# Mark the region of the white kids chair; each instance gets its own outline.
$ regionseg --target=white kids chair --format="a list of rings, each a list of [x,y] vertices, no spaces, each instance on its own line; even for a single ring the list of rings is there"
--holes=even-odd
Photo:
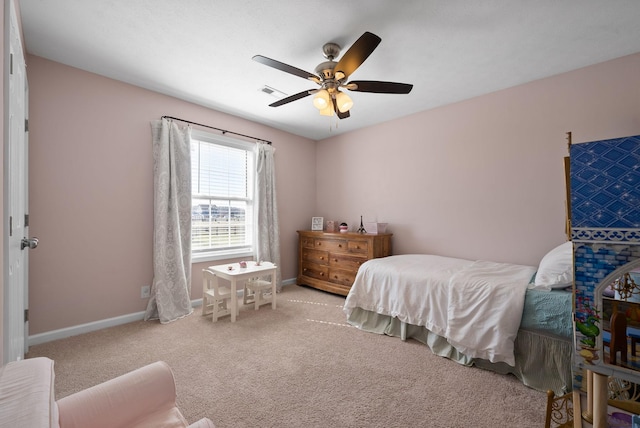
[[[207,269],[203,269],[203,293],[202,316],[212,314],[212,322],[216,322],[219,317],[225,316],[231,314],[231,301],[232,295],[230,287],[220,286],[218,282],[218,279],[212,271]],[[238,307],[236,311],[236,317],[239,311]]]

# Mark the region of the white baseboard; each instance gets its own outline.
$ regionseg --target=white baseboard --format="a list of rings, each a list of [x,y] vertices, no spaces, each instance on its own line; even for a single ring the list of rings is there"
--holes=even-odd
[[[123,324],[139,321],[144,319],[145,311],[139,312],[102,320],[46,332],[28,336],[28,342],[29,346],[32,346],[73,336]]]
[[[79,325],[51,331],[28,336],[28,345],[32,346],[53,341],[102,329],[124,324],[143,320],[145,311],[134,313],[107,319],[101,320]],[[202,305],[202,299],[191,300],[192,307],[198,307]],[[287,285],[296,284],[296,278],[282,281],[283,286]]]

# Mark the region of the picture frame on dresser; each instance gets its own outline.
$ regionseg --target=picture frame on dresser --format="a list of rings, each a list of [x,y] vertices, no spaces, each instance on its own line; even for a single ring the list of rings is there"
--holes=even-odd
[[[322,217],[312,217],[311,230],[316,231],[322,231],[323,229],[323,224],[324,218]]]

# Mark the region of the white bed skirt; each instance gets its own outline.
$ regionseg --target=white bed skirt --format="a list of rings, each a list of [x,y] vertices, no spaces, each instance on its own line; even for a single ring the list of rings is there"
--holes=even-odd
[[[470,358],[457,350],[445,338],[434,333],[423,327],[401,323],[399,319],[358,308],[354,308],[348,319],[349,323],[364,331],[407,339],[414,339],[428,346],[433,353],[468,366],[474,365],[480,368],[503,374],[513,374],[525,385],[540,391],[553,390],[555,394],[560,395],[572,390],[571,358],[573,345],[571,339],[548,335],[526,330],[519,330],[514,343],[515,366],[511,366],[505,363],[492,363],[487,360]]]

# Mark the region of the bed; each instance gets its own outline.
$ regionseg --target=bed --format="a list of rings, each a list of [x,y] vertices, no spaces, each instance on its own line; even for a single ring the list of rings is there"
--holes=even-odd
[[[539,266],[530,266],[418,254],[399,255],[369,260],[361,266],[345,302],[344,309],[349,323],[365,331],[399,337],[404,340],[412,338],[425,344],[437,355],[451,359],[465,365],[471,365],[505,374],[513,374],[526,385],[541,391],[553,390],[557,395],[572,390],[571,364],[573,332],[572,323],[572,295],[570,285],[573,281],[571,243],[567,242],[551,251],[543,258]]]

